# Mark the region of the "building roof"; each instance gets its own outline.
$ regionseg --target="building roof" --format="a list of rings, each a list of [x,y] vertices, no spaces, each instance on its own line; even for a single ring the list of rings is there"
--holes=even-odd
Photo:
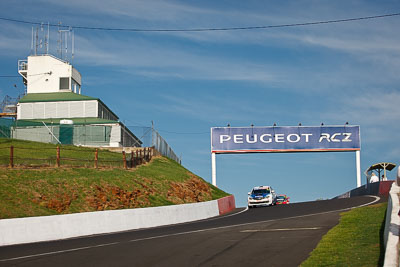
[[[47,126],[54,125],[59,125],[61,119],[54,118],[52,119],[42,119],[20,120],[16,120],[14,124],[16,126],[26,127],[29,126],[43,126],[43,121]],[[88,118],[66,118],[64,119],[72,120],[74,125],[96,124],[121,124],[119,121],[103,119],[101,118],[92,117]]]
[[[370,166],[366,171],[367,172],[374,170],[378,170],[385,169],[390,171],[396,167],[396,164],[387,162],[380,162],[382,163],[377,163]]]
[[[31,93],[27,94],[20,99],[18,103],[23,103],[46,102],[50,102],[73,101],[82,101],[95,100],[99,102],[112,114],[118,119],[119,118],[101,99],[84,95],[78,94],[71,92],[57,92],[55,93]]]
[[[96,100],[100,101],[100,99],[71,92],[58,92],[54,93],[31,93],[27,94],[19,100],[19,103],[41,102],[49,102],[68,101],[77,101],[92,100]]]

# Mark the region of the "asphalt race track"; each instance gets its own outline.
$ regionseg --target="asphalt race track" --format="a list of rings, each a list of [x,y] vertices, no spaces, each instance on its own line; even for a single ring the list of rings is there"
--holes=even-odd
[[[184,224],[123,232],[114,234],[102,235],[49,242],[0,247],[0,266],[297,266],[306,259],[325,233],[338,223],[340,211],[378,201],[376,197],[366,196],[347,199],[338,199],[299,203],[260,208],[255,208],[248,210],[238,209],[235,214]]]

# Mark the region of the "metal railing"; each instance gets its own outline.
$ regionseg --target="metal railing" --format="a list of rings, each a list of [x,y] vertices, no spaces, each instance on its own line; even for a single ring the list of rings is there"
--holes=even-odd
[[[77,144],[81,146],[94,147],[106,147],[110,145],[111,131],[111,127],[104,125],[93,125],[87,124],[75,125],[71,125],[71,127],[63,127],[60,125],[47,124],[47,127],[40,123],[36,123],[37,125],[26,124],[17,120],[3,119],[0,118],[0,138],[9,138],[13,139],[37,141],[39,142],[57,144],[61,143],[62,145],[69,144]],[[181,164],[181,160],[176,154],[172,148],[162,136],[152,127],[144,127],[133,126],[128,127],[142,142],[142,147],[154,148],[161,155],[169,158]]]
[[[24,59],[26,60],[18,60],[18,71],[24,71],[28,70],[28,60]]]
[[[158,152],[159,150],[160,154],[173,160],[181,164],[181,158],[178,157],[172,148],[162,136],[152,127],[148,127],[130,126],[129,128],[136,134],[143,143],[143,146],[150,147],[154,147]]]
[[[157,156],[159,153],[152,148],[137,148],[129,153],[122,151],[122,153],[118,153],[96,148],[79,148],[71,146],[41,147],[43,148],[15,145],[10,145],[5,141],[0,144],[0,166],[14,168],[25,168],[64,167],[105,168],[119,168],[130,169],[149,162],[153,156]]]

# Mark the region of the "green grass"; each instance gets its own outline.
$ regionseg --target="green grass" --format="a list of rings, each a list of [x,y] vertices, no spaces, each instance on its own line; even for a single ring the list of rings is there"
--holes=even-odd
[[[72,213],[101,210],[148,207],[205,201],[216,199],[229,195],[221,190],[209,184],[174,161],[164,157],[155,157],[151,162],[133,169],[113,168],[72,168],[64,166],[60,168],[52,167],[38,168],[27,168],[20,166],[12,169],[7,167],[0,167],[0,219],[33,216],[37,216]],[[55,145],[14,140],[0,139],[0,151],[11,144],[31,152],[29,157],[46,157],[46,148],[54,149]],[[84,157],[87,148],[70,147],[74,157]],[[110,157],[120,157],[121,153],[103,152]]]
[[[4,138],[0,138],[0,166],[8,166],[10,161],[10,146],[14,146],[14,166],[56,166],[57,149],[57,145],[53,144]],[[71,145],[59,145],[60,149],[60,153],[61,165],[75,167],[94,167],[95,150],[94,148],[82,147],[78,147]],[[105,167],[123,167],[122,153],[113,152],[99,149],[98,152],[98,165]],[[129,152],[127,155],[127,160],[131,159]]]
[[[326,234],[308,259],[301,264],[302,267],[315,266],[382,266],[384,257],[383,238],[383,233],[387,203],[383,203],[355,209],[341,214],[341,218],[339,224],[333,228]]]

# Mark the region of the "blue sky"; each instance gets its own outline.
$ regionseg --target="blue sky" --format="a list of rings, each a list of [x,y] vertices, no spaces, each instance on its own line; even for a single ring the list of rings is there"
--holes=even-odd
[[[275,122],[278,126],[307,125],[343,125],[346,121],[361,128],[361,172],[374,163],[387,161],[399,164],[400,102],[400,34],[400,15],[386,18],[309,26],[232,31],[178,32],[127,32],[75,29],[75,56],[73,63],[83,76],[82,94],[101,98],[120,118],[127,126],[150,126],[153,120],[155,127],[181,158],[185,167],[211,183],[210,127],[231,125],[236,126],[272,126]],[[0,17],[27,21],[90,27],[157,29],[216,28],[288,24],[362,17],[400,12],[400,3],[396,1],[158,1],[107,0],[89,1],[61,1],[38,0],[34,1],[0,1]],[[350,152],[322,153],[217,155],[217,183],[220,188],[235,195],[239,206],[245,206],[247,193],[253,186],[271,185],[280,193],[287,193],[294,202],[333,197],[356,187],[355,152]],[[31,48],[31,25],[0,20],[0,76],[17,75],[17,61],[29,56]],[[23,92],[22,79],[14,77],[4,78],[0,79],[0,100],[6,95],[15,96]],[[50,52],[56,54],[56,28],[51,28]],[[391,172],[388,179],[395,179],[395,172]]]

